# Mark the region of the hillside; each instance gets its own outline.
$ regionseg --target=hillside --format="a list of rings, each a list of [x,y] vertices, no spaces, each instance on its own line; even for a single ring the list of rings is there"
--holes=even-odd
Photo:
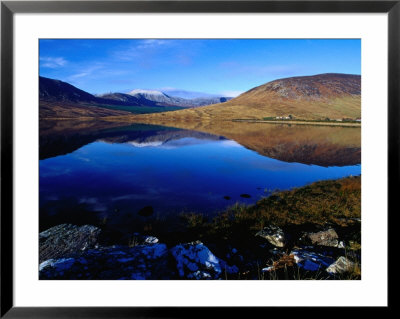
[[[84,102],[91,103],[97,102],[97,98],[91,94],[88,93],[73,86],[68,83],[61,81],[47,78],[43,77],[39,77],[39,100],[52,101],[74,103],[80,103]]]
[[[319,120],[327,118],[334,119],[350,118],[354,119],[361,116],[361,77],[357,75],[337,74],[330,73],[311,76],[294,77],[276,80],[251,89],[237,97],[225,103],[193,109],[176,111],[166,114],[148,115],[142,118],[145,120],[182,121],[200,120],[202,121],[240,119],[261,119],[267,117],[287,116],[291,115],[296,119]]]
[[[98,106],[102,101],[98,98],[65,82],[43,77],[39,77],[39,118],[68,118],[91,117],[118,116],[122,116],[130,114],[129,112],[104,108]]]

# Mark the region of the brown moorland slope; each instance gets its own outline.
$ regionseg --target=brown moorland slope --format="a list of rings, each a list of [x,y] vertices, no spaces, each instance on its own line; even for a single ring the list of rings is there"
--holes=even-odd
[[[311,76],[305,76],[279,79],[254,88],[227,102],[215,105],[166,113],[153,114],[137,117],[146,120],[161,120],[174,122],[179,121],[213,121],[239,119],[261,119],[265,117],[287,116],[291,115],[295,118],[309,120],[323,120],[327,118],[334,119],[350,118],[354,119],[361,116],[361,76],[356,75],[329,73]]]
[[[80,119],[78,118],[85,119],[98,118],[110,116],[126,116],[132,113],[119,110],[114,110],[101,107],[96,105],[85,103],[78,103],[65,101],[45,100],[39,100],[39,115],[40,119],[69,119],[73,118]]]

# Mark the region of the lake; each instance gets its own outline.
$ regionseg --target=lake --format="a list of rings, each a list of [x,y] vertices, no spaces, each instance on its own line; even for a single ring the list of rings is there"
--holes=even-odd
[[[142,124],[126,125],[111,123],[41,123],[39,175],[40,209],[40,230],[65,222],[80,224],[104,224],[128,231],[139,231],[150,217],[167,221],[172,220],[183,213],[201,213],[212,216],[237,203],[252,204],[278,189],[283,190],[301,186],[320,180],[340,178],[361,173],[359,135],[360,128],[290,126],[267,124],[249,126],[238,123],[236,129],[222,135],[214,134],[209,132]],[[337,141],[331,136],[341,136]]]

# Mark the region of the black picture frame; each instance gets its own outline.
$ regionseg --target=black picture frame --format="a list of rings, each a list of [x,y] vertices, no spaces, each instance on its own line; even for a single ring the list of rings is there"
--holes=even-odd
[[[388,13],[388,98],[388,160],[388,218],[392,221],[392,215],[399,212],[397,200],[399,183],[399,161],[400,127],[399,123],[400,95],[400,1],[281,1],[274,1],[1,1],[1,282],[1,317],[12,318],[97,318],[166,317],[170,318],[181,317],[190,318],[210,312],[210,308],[166,307],[161,308],[127,307],[120,308],[98,307],[67,307],[53,308],[35,307],[31,308],[15,307],[13,301],[13,157],[13,23],[14,13],[108,13],[137,12],[186,13],[240,12],[253,13],[258,12],[283,13]],[[220,316],[227,313],[225,308],[212,309],[212,314]],[[241,308],[235,310],[235,314],[248,315],[248,311],[255,309]],[[389,240],[393,223],[388,222],[388,248],[393,247]],[[303,308],[291,308],[297,314],[310,310]],[[383,309],[389,309],[392,303],[389,296],[388,306]],[[389,265],[391,259],[388,253]]]

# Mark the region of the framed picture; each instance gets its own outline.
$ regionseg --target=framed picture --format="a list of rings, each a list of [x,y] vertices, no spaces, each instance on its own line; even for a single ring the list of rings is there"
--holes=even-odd
[[[1,1],[1,150],[1,314],[10,317],[152,317],[191,316],[192,311],[227,311],[224,307],[389,306],[388,229],[390,212],[396,211],[394,197],[399,181],[399,28],[400,3],[394,1],[183,1]]]

